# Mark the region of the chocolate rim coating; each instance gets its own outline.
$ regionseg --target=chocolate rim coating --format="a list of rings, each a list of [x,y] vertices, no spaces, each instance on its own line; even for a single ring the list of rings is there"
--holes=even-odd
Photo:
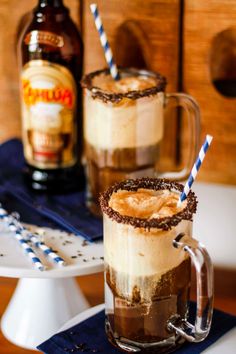
[[[156,93],[165,91],[165,88],[167,83],[166,78],[159,73],[156,73],[145,70],[141,70],[133,68],[125,69],[118,68],[122,72],[133,73],[136,77],[137,75],[144,76],[148,76],[156,79],[156,85],[152,87],[146,89],[140,90],[135,90],[123,93],[109,93],[105,91],[98,87],[92,85],[92,81],[94,77],[103,74],[110,74],[109,68],[106,68],[101,70],[95,71],[86,75],[84,75],[80,83],[83,88],[87,88],[91,93],[93,99],[97,98],[101,100],[105,103],[109,101],[113,103],[118,103],[124,98],[128,98],[134,100],[138,99],[138,98],[151,96],[156,94]]]
[[[109,202],[111,195],[119,190],[136,191],[140,188],[150,189],[155,190],[165,190],[163,189],[172,190],[176,190],[182,192],[184,187],[179,183],[165,179],[145,178],[135,179],[137,180],[129,179],[115,184],[106,191],[100,195],[100,205],[103,212],[107,215],[113,220],[119,223],[127,224],[131,225],[136,228],[146,228],[144,229],[156,228],[161,229],[166,231],[177,225],[181,220],[188,220],[192,221],[192,217],[195,212],[196,214],[197,204],[197,200],[196,196],[194,192],[190,191],[187,197],[187,204],[185,208],[179,212],[171,216],[159,218],[146,219],[129,216],[122,215],[118,212],[113,209],[109,206]]]

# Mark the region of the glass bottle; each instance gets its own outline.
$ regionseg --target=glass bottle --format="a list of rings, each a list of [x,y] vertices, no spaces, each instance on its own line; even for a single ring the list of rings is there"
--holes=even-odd
[[[68,8],[65,7],[62,0],[40,0],[33,12],[32,20],[21,33],[18,48],[21,67],[21,95],[22,117],[22,133],[26,165],[24,173],[27,184],[34,189],[59,193],[77,188],[82,189],[84,185],[84,175],[81,162],[82,152],[82,114],[80,81],[82,73],[83,55],[83,48],[80,33],[70,17]]]

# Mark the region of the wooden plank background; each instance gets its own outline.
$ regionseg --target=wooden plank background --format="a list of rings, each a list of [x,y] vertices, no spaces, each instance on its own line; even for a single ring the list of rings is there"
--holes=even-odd
[[[202,113],[202,130],[201,141],[207,132],[213,135],[214,139],[209,156],[205,161],[198,179],[213,182],[236,184],[236,138],[235,99],[226,98],[219,94],[211,83],[210,70],[211,44],[218,33],[229,28],[235,28],[236,18],[236,1],[225,0],[220,2],[216,0],[184,0],[183,30],[183,63],[179,63],[180,45],[180,10],[181,0],[151,0],[147,2],[140,0],[122,0],[122,6],[120,0],[97,0],[99,7],[108,36],[118,64],[141,66],[152,70],[159,71],[168,78],[168,91],[177,91],[180,79],[179,74],[180,65],[183,65],[183,90],[196,98],[200,105]],[[19,101],[19,84],[16,54],[16,43],[17,31],[22,15],[33,8],[37,2],[36,0],[0,0],[0,48],[1,52],[0,61],[0,142],[14,136],[21,136]],[[85,48],[85,72],[97,69],[106,66],[103,53],[89,8],[90,0],[82,0],[80,12],[80,2],[76,0],[65,0],[65,4],[70,8],[73,20],[79,25],[80,13],[82,14],[82,30]],[[175,156],[175,145],[170,143],[176,139],[176,125],[171,122],[167,115],[166,123],[167,139],[168,143],[163,151],[164,157]]]
[[[146,2],[142,0],[137,0],[133,1],[125,0],[121,1],[117,0],[96,0],[102,17],[104,26],[106,31],[118,65],[124,66],[129,65],[139,66],[140,58],[134,58],[131,62],[132,49],[127,53],[128,46],[135,44],[130,43],[123,45],[126,36],[136,41],[141,50],[138,54],[144,56],[144,64],[147,69],[158,71],[168,78],[168,90],[172,91],[177,89],[178,81],[178,61],[179,47],[178,43],[179,39],[179,0],[150,0]],[[84,0],[83,11],[83,36],[85,48],[85,73],[107,66],[94,23],[93,18],[90,12],[89,4],[94,2],[91,0]],[[121,33],[123,42],[119,39]]]
[[[216,35],[225,30],[230,28],[234,28],[236,34],[236,1],[200,0],[185,0],[184,23],[184,47],[183,76],[183,88],[185,92],[189,93],[195,97],[200,105],[202,116],[202,131],[201,140],[203,141],[205,134],[208,133],[214,136],[213,142],[203,166],[199,175],[200,180],[232,184],[236,184],[236,98],[227,98],[220,94],[215,88],[212,83],[210,64],[210,57],[214,62],[217,52],[211,54],[211,49],[213,41]],[[234,46],[234,55],[233,59],[236,63],[236,51]]]

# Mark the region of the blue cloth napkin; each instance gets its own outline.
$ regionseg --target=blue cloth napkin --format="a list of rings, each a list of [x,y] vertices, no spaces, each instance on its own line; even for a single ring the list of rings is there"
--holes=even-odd
[[[58,333],[45,342],[38,346],[38,349],[47,354],[66,354],[74,352],[77,353],[85,352],[103,354],[119,354],[121,351],[112,346],[107,340],[104,328],[105,315],[104,311],[102,311],[83,322],[65,331]],[[215,342],[228,331],[236,326],[236,317],[225,313],[218,310],[214,310],[212,325],[209,335],[203,342],[197,343],[186,343],[174,353],[183,354],[199,354]],[[195,303],[190,303],[190,320],[192,323],[195,312]]]
[[[16,211],[20,214],[22,221],[40,226],[45,226],[55,228],[60,228],[73,233],[84,237],[90,241],[96,240],[102,238],[102,221],[98,218],[94,217],[85,206],[85,192],[78,192],[56,195],[39,194],[34,192],[27,188],[23,180],[22,171],[24,164],[23,150],[21,141],[17,139],[12,139],[0,145],[0,201],[5,209],[9,212]]]

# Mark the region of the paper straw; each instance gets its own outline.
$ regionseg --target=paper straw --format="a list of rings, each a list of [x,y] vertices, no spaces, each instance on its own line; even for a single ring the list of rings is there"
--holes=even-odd
[[[8,228],[10,231],[14,232],[14,236],[17,240],[20,246],[21,246],[36,268],[37,269],[41,271],[45,270],[45,269],[42,263],[28,243],[22,236],[22,230],[18,229],[14,222],[16,219],[8,214],[6,210],[1,207],[0,208],[0,219],[1,219],[6,223]]]
[[[30,232],[13,216],[8,214],[6,210],[0,207],[0,217],[3,221],[7,223],[9,230],[15,232],[14,236],[19,242],[29,256],[32,260],[32,261],[38,269],[43,270],[45,269],[38,257],[35,255],[33,250],[29,247],[28,243],[29,239],[34,245],[36,247],[42,250],[45,255],[46,255],[59,265],[63,266],[67,263],[59,256],[48,246],[42,241],[34,234]],[[41,263],[41,267],[37,262],[39,261]],[[32,257],[34,253],[35,257]],[[28,247],[26,250],[26,245]]]
[[[39,241],[38,237],[33,234],[29,233],[28,236],[32,242],[35,246],[36,247],[42,250],[44,254],[51,258],[53,261],[59,265],[63,266],[66,265],[66,262],[59,256],[48,246],[42,241]]]
[[[100,41],[104,51],[106,60],[110,70],[111,75],[115,81],[120,79],[118,70],[113,58],[113,56],[107,37],[103,27],[102,21],[100,16],[98,10],[97,4],[91,4],[90,7],[92,13],[94,17],[95,23],[95,25],[98,31],[100,39]]]
[[[191,169],[190,175],[184,187],[184,189],[180,196],[179,200],[177,205],[180,206],[182,202],[186,199],[188,194],[195,179],[200,168],[205,157],[207,151],[210,145],[213,138],[211,135],[206,135],[206,138],[204,143],[201,148],[196,161],[193,166],[192,171]]]
[[[56,263],[61,266],[67,265],[66,264],[66,262],[58,255],[48,246],[42,241],[41,240],[40,241],[38,236],[30,232],[21,224],[20,224],[18,220],[15,220],[15,224],[17,224],[18,228],[22,230],[22,234],[24,234],[24,237],[31,241],[35,247],[36,247],[42,250],[44,254],[50,258]]]

